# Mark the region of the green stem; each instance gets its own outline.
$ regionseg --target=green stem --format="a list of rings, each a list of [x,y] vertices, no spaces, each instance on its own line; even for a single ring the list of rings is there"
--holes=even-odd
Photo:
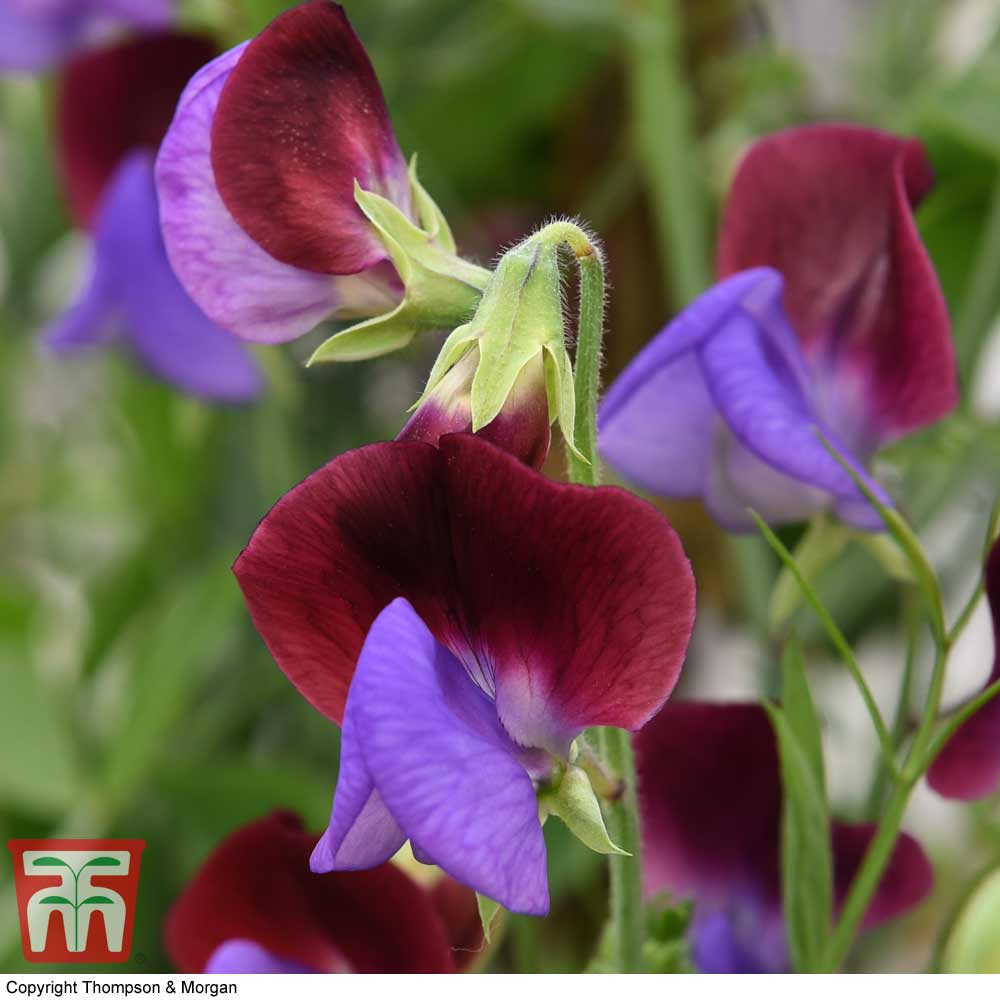
[[[621,794],[605,806],[608,831],[612,841],[629,854],[609,856],[611,891],[610,932],[614,942],[613,952],[616,972],[627,973],[643,971],[644,906],[641,879],[641,852],[635,766],[629,734],[623,730],[605,727],[596,733],[601,759],[621,783]],[[571,482],[594,487],[600,480],[596,421],[605,301],[603,261],[599,250],[580,228],[570,223],[556,223],[547,229],[552,238],[566,243],[575,254],[580,272],[580,303],[575,365],[575,424],[577,445],[585,460],[569,455],[569,471]]]
[[[630,855],[610,855],[611,903],[610,924],[617,973],[635,973],[644,971],[642,952],[644,933],[644,909],[641,879],[641,840],[638,817],[635,764],[629,733],[623,730],[609,727],[599,730],[601,756],[611,769],[623,779],[623,789],[619,799],[605,805],[605,816],[610,839]]]
[[[706,193],[702,179],[705,173],[695,158],[699,147],[695,139],[692,104],[683,66],[680,3],[676,0],[629,0],[621,18],[627,34],[633,126],[639,162],[650,194],[665,277],[677,306],[690,302],[711,283],[711,275]]]
[[[950,649],[946,642],[939,645],[923,716],[906,761],[880,819],[875,835],[852,883],[836,926],[824,951],[820,970],[831,972],[838,970],[845,960],[895,847],[906,808],[912,791],[930,762],[928,751],[938,713]]]

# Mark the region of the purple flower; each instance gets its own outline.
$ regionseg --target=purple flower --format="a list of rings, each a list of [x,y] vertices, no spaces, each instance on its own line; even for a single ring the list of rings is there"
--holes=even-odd
[[[208,319],[187,295],[172,270],[163,245],[154,178],[153,153],[166,125],[175,96],[192,69],[211,56],[213,46],[198,37],[164,34],[137,39],[84,56],[69,64],[59,81],[58,134],[60,166],[69,201],[76,218],[93,232],[91,275],[75,304],[42,335],[47,346],[62,355],[122,340],[151,373],[190,394],[225,402],[243,402],[258,396],[264,384],[254,360],[240,341]]]
[[[694,581],[677,537],[664,518],[648,504],[615,487],[586,488],[554,483],[475,435],[442,436],[437,447],[409,440],[371,445],[340,456],[287,495],[264,520],[234,568],[256,626],[282,669],[316,708],[343,725],[341,768],[329,827],[312,854],[316,872],[368,868],[388,859],[409,839],[415,854],[516,912],[543,913],[548,909],[547,868],[535,785],[552,777],[555,760],[566,762],[573,740],[586,727],[603,724],[638,729],[658,710],[676,683],[693,622]]]
[[[165,27],[173,16],[173,0],[0,0],[0,72],[10,71],[39,72],[56,65],[77,50],[120,26],[150,29]]]
[[[312,0],[281,15],[259,37],[224,54],[196,75],[183,94],[156,164],[165,242],[175,270],[193,298],[217,323],[247,339],[271,343],[294,339],[328,318],[359,319],[390,311],[401,299],[403,287],[374,229],[355,202],[355,184],[388,199],[406,216],[413,218],[408,171],[394,135],[383,96],[370,61],[341,7],[326,0]]]
[[[600,451],[611,465],[642,487],[668,497],[701,497],[719,522],[732,530],[751,529],[750,506],[771,522],[799,521],[831,506],[845,522],[870,531],[882,527],[878,515],[817,437],[820,429],[860,474],[879,446],[944,416],[956,402],[956,370],[949,321],[937,278],[916,229],[911,209],[931,187],[930,167],[918,142],[852,126],[814,126],[781,132],[757,142],[738,167],[723,219],[719,253],[720,281],[665,328],[629,366],[608,393],[600,412]],[[866,482],[884,503],[890,499],[871,479]]]
[[[935,791],[948,798],[969,800],[981,798],[994,792],[1000,783],[1000,697],[994,697],[961,725],[938,755],[928,772],[928,782]],[[992,615],[995,651],[993,668],[983,688],[1000,679],[1000,540],[993,544],[985,568],[986,591]]]
[[[702,972],[784,972],[789,966],[781,909],[780,856],[782,789],[776,745],[770,722],[760,705],[671,702],[635,738],[644,851],[644,885],[648,895],[663,891],[696,901],[691,940],[696,964]],[[918,904],[930,890],[933,872],[919,844],[907,834],[901,834],[863,923],[867,928],[890,919]],[[875,831],[874,825],[832,822],[830,833],[834,864],[835,902],[840,905]]]

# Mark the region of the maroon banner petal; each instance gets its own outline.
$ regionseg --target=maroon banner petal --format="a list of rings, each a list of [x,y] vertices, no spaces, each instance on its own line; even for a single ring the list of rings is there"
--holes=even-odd
[[[767,716],[758,705],[672,701],[634,737],[644,848],[644,886],[649,895],[665,889],[680,896],[691,895],[707,903],[723,903],[736,891],[752,893],[766,905],[780,906],[778,863],[782,797],[778,759],[773,732]]]
[[[950,324],[938,279],[915,226],[913,210],[932,186],[932,172],[920,143],[874,130],[847,125],[817,125],[783,131],[757,141],[742,161],[732,184],[721,227],[718,266],[721,277],[759,265],[779,269],[786,281],[785,307],[808,353],[862,384],[880,440],[888,439],[940,418],[956,404],[957,380]]]
[[[961,725],[938,755],[928,771],[928,784],[943,797],[967,800],[977,799],[993,793],[1000,784],[1000,696],[995,696]],[[1000,540],[994,543],[987,560],[985,572],[986,591],[992,614],[994,638],[994,666],[983,688],[1000,679]]]
[[[496,696],[500,714],[511,736],[520,743],[565,752],[567,740],[583,727],[601,724],[638,728],[659,708],[675,684],[694,619],[694,582],[678,539],[666,520],[651,506],[616,487],[586,488],[553,483],[489,443],[467,434],[442,437],[440,449],[416,442],[379,443],[340,456],[288,494],[266,517],[234,567],[255,624],[282,669],[315,707],[339,722],[363,638],[377,614],[395,597],[405,596],[434,635],[454,653],[484,690]]]
[[[408,176],[376,75],[362,45],[341,7],[326,0],[311,0],[279,16],[246,49],[223,89],[212,128],[212,161],[218,189],[229,211],[247,234],[279,261],[310,271],[334,274],[357,273],[387,257],[354,199],[355,182],[409,210]]]
[[[175,968],[183,972],[200,972],[219,944],[234,939],[252,940],[278,958],[303,964],[316,972],[342,971],[396,973],[435,973],[455,971],[445,925],[428,895],[391,862],[366,871],[316,875],[309,871],[309,857],[318,837],[303,831],[300,820],[292,813],[276,812],[235,832],[219,845],[168,912],[165,929],[166,949]]]
[[[664,890],[711,905],[723,905],[734,898],[749,896],[777,914],[781,907],[780,860],[782,793],[779,762],[772,726],[760,705],[673,701],[669,703],[635,738],[644,851],[644,887],[649,894]],[[930,889],[933,871],[919,844],[905,833],[900,836],[864,921],[868,927],[892,918],[920,902]],[[831,823],[836,905],[841,905],[874,832],[873,825]]]
[[[864,919],[863,927],[872,927],[898,916],[919,904],[931,891],[933,884],[933,869],[920,844],[906,832],[900,834]],[[834,879],[835,901],[838,908],[843,904],[852,881],[876,832],[876,824],[851,824],[835,821],[831,824],[831,840],[834,863]]]
[[[192,75],[217,54],[216,46],[206,38],[190,34],[161,33],[134,38],[86,53],[67,64],[59,76],[56,104],[56,136],[59,167],[72,214],[78,223],[88,227],[107,182],[127,152],[144,148],[155,153],[172,119],[179,95]]]

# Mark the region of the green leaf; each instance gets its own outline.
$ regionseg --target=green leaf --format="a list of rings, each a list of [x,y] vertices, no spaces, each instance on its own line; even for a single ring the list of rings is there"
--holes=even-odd
[[[493,925],[501,909],[500,904],[488,897],[477,892],[476,896],[479,914],[482,926],[484,937],[487,944],[491,943]]]
[[[616,854],[628,856],[628,852],[624,851],[612,842],[608,833],[599,803],[586,773],[579,767],[570,764],[555,790],[540,794],[539,798],[542,808],[559,817],[573,834],[590,849],[601,854]]]
[[[237,625],[244,613],[240,592],[223,553],[209,553],[205,566],[174,581],[138,624],[141,628],[134,651],[127,702],[127,711],[107,761],[107,788],[120,801],[127,801],[153,768],[172,739],[180,738],[180,725],[187,714],[195,710],[197,691],[237,632]]]
[[[87,898],[81,902],[80,906],[89,905],[113,905],[113,900],[106,896],[99,895],[95,895]]]
[[[34,861],[32,866],[49,867],[57,867],[55,866],[70,868],[72,867],[61,859],[49,856],[45,856]]]
[[[102,856],[87,862],[82,868],[97,867],[119,867],[121,864],[120,860],[112,857]]]
[[[19,642],[0,647],[0,757],[5,763],[0,770],[0,805],[11,806],[41,816],[58,815],[70,807],[77,793],[80,782],[71,728],[54,694],[42,681],[27,650]]]
[[[821,790],[825,788],[825,779],[820,722],[810,690],[801,648],[796,638],[792,636],[786,644],[781,663],[782,691],[782,710],[812,770],[817,786]]]
[[[42,898],[41,903],[48,904],[65,904],[71,906],[75,905],[68,898],[57,895],[51,895]]]
[[[784,711],[768,702],[763,705],[770,718],[777,738],[784,794],[781,855],[783,909],[790,953],[795,972],[807,972],[816,969],[830,928],[833,877],[828,815],[824,791],[816,780],[815,766]]]

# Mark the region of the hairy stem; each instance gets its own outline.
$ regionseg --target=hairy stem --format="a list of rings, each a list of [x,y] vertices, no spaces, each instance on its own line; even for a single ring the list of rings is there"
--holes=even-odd
[[[605,804],[606,821],[610,838],[629,855],[609,855],[611,890],[610,931],[613,941],[615,971],[624,973],[643,972],[644,906],[641,879],[641,850],[635,768],[630,737],[624,730],[603,727],[593,735],[603,762],[620,783],[621,794]],[[599,250],[583,231],[572,223],[554,223],[543,231],[548,237],[566,244],[574,253],[580,271],[580,301],[574,377],[577,445],[585,460],[569,455],[569,473],[571,481],[577,484],[595,486],[600,480],[596,422],[605,302],[603,261]]]

